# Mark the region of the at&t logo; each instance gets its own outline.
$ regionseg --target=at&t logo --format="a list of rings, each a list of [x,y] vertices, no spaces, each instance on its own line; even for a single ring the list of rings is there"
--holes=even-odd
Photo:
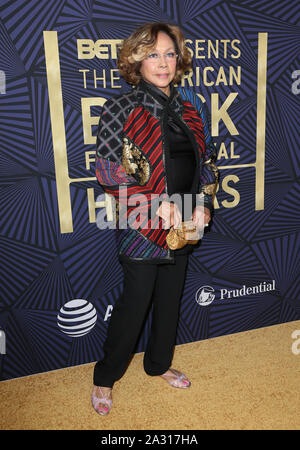
[[[80,337],[89,333],[96,323],[97,319],[97,314],[96,310],[93,305],[86,300],[82,299],[75,299],[68,302],[61,308],[57,317],[57,323],[61,331],[66,334],[72,337]]]
[[[212,303],[215,298],[215,295],[213,294],[214,290],[214,288],[210,286],[206,285],[208,286],[203,286],[198,289],[196,293],[195,298],[198,304],[202,306],[206,306]]]
[[[6,337],[5,333],[1,328],[0,330],[0,354],[6,354]]]

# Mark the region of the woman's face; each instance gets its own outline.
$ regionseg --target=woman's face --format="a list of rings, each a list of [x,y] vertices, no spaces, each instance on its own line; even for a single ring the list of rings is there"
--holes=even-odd
[[[157,39],[155,47],[145,59],[141,63],[140,72],[144,80],[151,83],[155,86],[163,91],[167,95],[171,94],[169,84],[175,78],[177,61],[175,46],[173,41],[166,33],[158,32]]]

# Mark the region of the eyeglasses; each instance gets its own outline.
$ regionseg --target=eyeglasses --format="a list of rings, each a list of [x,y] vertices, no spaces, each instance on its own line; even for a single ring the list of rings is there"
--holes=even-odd
[[[156,62],[159,60],[161,60],[162,56],[164,56],[165,60],[171,62],[175,61],[179,55],[174,52],[169,52],[163,55],[157,54],[159,53],[153,52],[149,54],[148,54],[145,59],[151,61]]]

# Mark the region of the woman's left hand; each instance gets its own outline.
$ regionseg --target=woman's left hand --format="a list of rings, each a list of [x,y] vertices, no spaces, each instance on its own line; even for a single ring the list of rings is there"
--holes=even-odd
[[[203,205],[198,205],[194,210],[192,216],[193,223],[194,223],[199,230],[201,230],[210,222],[211,218],[210,210],[206,207],[201,206]]]
[[[180,211],[176,203],[172,203],[167,201],[162,201],[162,202],[156,213],[156,215],[160,216],[163,220],[163,228],[166,229],[170,228],[170,227],[174,226],[174,228],[179,228],[181,224],[182,220],[181,212]]]

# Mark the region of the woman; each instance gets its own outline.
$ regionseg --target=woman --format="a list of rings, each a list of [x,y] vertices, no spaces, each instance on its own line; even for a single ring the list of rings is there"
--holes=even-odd
[[[191,57],[184,43],[183,34],[177,26],[161,23],[144,24],[125,40],[119,54],[118,65],[121,76],[135,87],[128,92],[113,97],[104,104],[97,135],[96,166],[97,179],[106,192],[116,199],[118,256],[124,270],[124,289],[121,297],[114,306],[104,347],[104,358],[95,365],[92,398],[93,407],[101,415],[108,414],[112,406],[112,389],[114,382],[122,376],[126,369],[130,356],[134,349],[149,309],[153,303],[151,333],[144,356],[144,369],[148,375],[162,378],[172,386],[179,388],[188,388],[192,383],[183,373],[170,367],[175,343],[180,301],[183,289],[188,256],[195,246],[190,243],[178,250],[170,250],[165,239],[171,227],[178,228],[183,220],[191,219],[199,231],[211,221],[212,197],[217,181],[217,170],[214,164],[215,148],[211,141],[206,113],[200,100],[192,91],[173,87],[191,66]],[[181,201],[185,195],[192,201],[191,205]],[[169,199],[172,194],[178,194],[173,202]],[[197,201],[204,198],[204,207]],[[119,226],[125,221],[128,226]],[[139,215],[135,214],[137,204]]]

